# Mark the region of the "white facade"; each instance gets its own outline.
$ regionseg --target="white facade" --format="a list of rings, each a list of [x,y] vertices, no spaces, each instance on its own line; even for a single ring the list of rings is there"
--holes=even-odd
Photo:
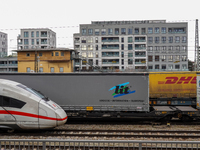
[[[18,50],[25,49],[29,49],[46,48],[55,48],[56,46],[56,33],[53,31],[49,29],[45,28],[37,28],[33,29],[29,28],[31,29],[21,29],[21,33],[17,38],[18,42],[16,43],[18,44],[17,48]]]

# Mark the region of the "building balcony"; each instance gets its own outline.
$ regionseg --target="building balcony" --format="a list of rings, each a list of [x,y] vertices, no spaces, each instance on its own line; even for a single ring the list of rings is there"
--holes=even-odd
[[[119,57],[119,55],[112,54],[108,54],[106,55],[102,55],[102,57]]]
[[[47,41],[43,42],[40,43],[42,44],[47,44]]]
[[[145,47],[135,47],[135,50],[145,50],[147,48]]]
[[[146,55],[135,55],[135,57],[146,57]]]
[[[42,34],[41,37],[47,37],[47,34]]]

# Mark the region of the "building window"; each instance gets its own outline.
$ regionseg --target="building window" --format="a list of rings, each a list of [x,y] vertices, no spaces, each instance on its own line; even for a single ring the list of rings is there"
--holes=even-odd
[[[152,62],[153,60],[153,56],[148,56],[148,62]]]
[[[119,28],[115,28],[115,35],[119,35]]]
[[[122,36],[121,40],[122,44],[124,42],[124,38]]]
[[[180,61],[180,56],[178,55],[176,55],[175,58],[176,61]]]
[[[39,70],[39,72],[43,72],[43,67],[40,67]]]
[[[24,39],[24,45],[28,45],[29,44],[28,39]]]
[[[63,67],[60,67],[60,72],[63,72],[64,71]]]
[[[106,35],[106,29],[101,29],[101,35]]]
[[[184,35],[182,38],[182,43],[186,43],[187,39],[186,35],[185,37]]]
[[[121,44],[121,50],[124,50],[124,44]]]
[[[81,45],[81,50],[86,50],[86,45]]]
[[[95,42],[98,43],[98,37],[95,37]]]
[[[95,29],[95,35],[99,35],[99,29]]]
[[[159,43],[159,37],[155,37],[155,43]]]
[[[88,33],[89,35],[93,35],[93,29],[88,29]]]
[[[182,46],[182,52],[186,52],[186,46]]]
[[[98,50],[98,45],[95,46],[96,50]]]
[[[61,56],[64,56],[64,52],[61,52]]]
[[[164,35],[166,32],[166,27],[162,27],[162,31],[161,31]]]
[[[132,37],[128,37],[128,43],[132,43],[133,41]]]
[[[159,69],[159,65],[155,65],[155,69]]]
[[[170,55],[168,57],[168,62],[172,62],[173,61],[173,57],[174,56]]]
[[[161,58],[162,61],[166,61],[166,56],[164,55],[162,55]]]
[[[30,55],[30,53],[27,53],[26,56],[29,57]]]
[[[50,70],[52,74],[54,71],[54,67],[51,67]]]
[[[88,50],[93,50],[93,45],[88,45]]]
[[[187,61],[187,56],[183,55],[185,56],[180,56],[182,57],[182,61]]]
[[[113,32],[112,28],[109,28],[108,30],[108,34],[111,35],[113,34]]]
[[[139,28],[135,28],[135,34],[139,34]]]
[[[98,60],[96,60],[96,65],[98,65]]]
[[[81,43],[86,43],[86,38],[84,37],[81,38]]]
[[[33,46],[34,44],[34,40],[33,38],[31,43],[32,43]]]
[[[132,28],[129,28],[128,31],[129,36],[131,34],[133,34]]]
[[[180,38],[181,37],[177,36],[175,38],[175,43],[180,43]]]
[[[158,34],[159,32],[159,27],[155,27],[155,33]]]
[[[126,28],[121,28],[121,34],[125,35],[126,33]]]
[[[173,37],[168,37],[169,39],[169,43],[173,43]]]
[[[34,37],[34,31],[31,32],[31,37]]]
[[[133,64],[133,59],[128,59],[128,63],[129,65]]]
[[[151,64],[149,67],[148,65],[148,69],[153,69],[153,66]]]
[[[39,45],[39,39],[36,39],[36,44]]]
[[[148,34],[152,34],[153,32],[153,28],[148,28]]]
[[[88,37],[88,43],[93,43],[93,37]]]
[[[39,56],[42,56],[42,53],[39,53]]]
[[[24,32],[24,37],[29,37],[29,36],[28,32]]]
[[[155,61],[159,61],[159,56],[155,56]]]
[[[52,51],[52,56],[54,56],[54,53]]]
[[[128,53],[128,57],[133,57],[133,53]]]
[[[162,65],[162,69],[166,69],[166,65]]]
[[[36,32],[36,37],[39,37],[39,31]]]
[[[148,50],[149,52],[153,52],[153,46],[148,46]]]
[[[169,69],[173,69],[173,65],[169,64],[168,67]]]
[[[175,69],[180,69],[180,65],[175,65]]]
[[[82,35],[86,35],[86,29],[82,29]]]
[[[124,56],[124,52],[121,52],[121,56],[123,59]]]
[[[93,58],[93,52],[88,52],[88,57]]]
[[[182,64],[182,69],[187,69],[187,65],[186,64]]]
[[[133,48],[132,44],[128,44],[128,50],[133,50]]]
[[[26,68],[27,72],[30,72],[30,67],[28,67]]]
[[[55,56],[59,56],[59,52],[55,52]]]
[[[142,28],[142,34],[146,34],[146,28]]]
[[[153,43],[153,37],[148,37],[148,43]]]
[[[162,43],[166,43],[166,37],[162,37]]]

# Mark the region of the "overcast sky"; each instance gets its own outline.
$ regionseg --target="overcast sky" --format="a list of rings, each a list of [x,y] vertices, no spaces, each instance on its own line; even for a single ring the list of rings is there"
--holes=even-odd
[[[198,0],[191,0],[187,1],[179,0],[129,0],[118,1],[114,0],[102,0],[98,1],[92,0],[0,0],[0,12],[1,16],[0,27],[0,31],[8,34],[8,47],[9,51],[17,48],[17,35],[20,34],[20,28],[49,28],[57,33],[57,47],[73,48],[73,33],[79,33],[79,24],[89,24],[93,21],[110,21],[133,20],[155,20],[159,19],[169,21],[183,22],[188,21],[188,43],[189,41],[188,47],[189,51],[188,52],[190,61],[194,59],[195,33],[195,20],[198,19],[200,20],[200,6]]]

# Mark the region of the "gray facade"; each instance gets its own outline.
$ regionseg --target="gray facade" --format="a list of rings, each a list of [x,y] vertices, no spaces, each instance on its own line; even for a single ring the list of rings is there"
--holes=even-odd
[[[17,57],[3,57],[5,58],[0,58],[0,72],[18,72],[18,62]]]
[[[145,70],[153,71],[188,70],[188,27],[188,23],[186,22],[179,23],[175,22],[166,22],[166,20],[147,20],[143,21],[96,21],[89,24],[80,24],[80,33],[74,34],[74,49],[80,53],[82,60],[76,60],[75,65],[76,70],[82,69],[83,70],[88,70],[96,67],[107,70],[120,70],[124,71]]]
[[[8,50],[8,45],[7,42],[8,44],[7,39],[7,34],[2,32],[0,32],[0,57],[4,57],[7,56]]]
[[[35,28],[33,29],[29,28],[27,29],[21,29],[21,33],[19,36],[18,34],[17,41],[18,39],[17,44],[18,45],[17,48],[19,50],[24,49],[28,49],[47,48],[55,48],[56,46],[56,33],[53,31],[47,28]]]

